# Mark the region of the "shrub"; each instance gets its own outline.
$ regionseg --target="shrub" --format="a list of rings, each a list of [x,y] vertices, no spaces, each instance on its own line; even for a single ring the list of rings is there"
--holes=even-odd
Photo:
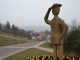
[[[80,30],[74,30],[70,32],[64,39],[64,43],[63,48],[64,46],[64,52],[67,53],[74,53],[78,55],[79,57],[80,55],[79,51],[80,53]]]

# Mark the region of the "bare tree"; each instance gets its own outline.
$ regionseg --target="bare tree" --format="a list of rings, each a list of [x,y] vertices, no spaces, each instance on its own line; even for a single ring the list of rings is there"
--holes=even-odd
[[[71,24],[68,24],[69,30],[70,31],[79,29],[80,25],[80,23],[77,23],[77,20],[75,19],[73,20],[72,20]]]

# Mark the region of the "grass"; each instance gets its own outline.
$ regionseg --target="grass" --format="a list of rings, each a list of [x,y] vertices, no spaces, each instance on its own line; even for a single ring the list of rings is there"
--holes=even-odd
[[[8,57],[2,60],[25,60],[29,57],[37,56],[41,55],[45,55],[43,54],[47,55],[52,54],[52,53],[41,50],[34,48],[30,48],[21,52]]]
[[[39,40],[31,40],[33,39],[29,40],[28,38],[27,43],[33,42],[37,42]]]
[[[53,48],[50,46],[50,42],[46,42],[42,44],[41,43],[40,47],[47,48]]]

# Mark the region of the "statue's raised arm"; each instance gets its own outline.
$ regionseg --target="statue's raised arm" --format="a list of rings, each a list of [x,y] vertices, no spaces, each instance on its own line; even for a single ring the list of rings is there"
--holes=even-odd
[[[47,12],[44,18],[44,21],[48,24],[50,25],[50,21],[48,20],[49,14],[52,8],[53,7],[50,7]]]

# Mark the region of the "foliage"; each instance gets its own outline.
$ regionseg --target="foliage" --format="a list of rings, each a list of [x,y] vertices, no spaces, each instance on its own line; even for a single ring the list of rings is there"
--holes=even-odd
[[[52,33],[50,31],[46,30],[43,32],[47,35],[50,35]]]
[[[26,31],[23,29],[21,29],[13,24],[12,27],[12,29],[9,22],[8,20],[6,24],[0,24],[0,33],[4,32],[5,33],[14,35],[15,37],[18,36],[21,38],[24,37],[28,37],[30,40],[31,38],[30,32],[31,33],[30,31]]]
[[[65,35],[64,42],[64,52],[67,53],[74,53],[78,55],[79,57],[80,55],[79,51],[80,53],[80,30],[74,30],[72,31],[66,36]]]
[[[31,33],[34,31],[27,31],[27,33],[26,34],[27,38],[31,39]]]
[[[28,30],[28,32],[23,29],[19,29],[17,26],[13,25],[12,26],[12,35],[13,33],[15,37],[15,35],[22,37],[27,37],[28,36],[30,40],[30,36],[31,37],[29,33],[30,33]]]

